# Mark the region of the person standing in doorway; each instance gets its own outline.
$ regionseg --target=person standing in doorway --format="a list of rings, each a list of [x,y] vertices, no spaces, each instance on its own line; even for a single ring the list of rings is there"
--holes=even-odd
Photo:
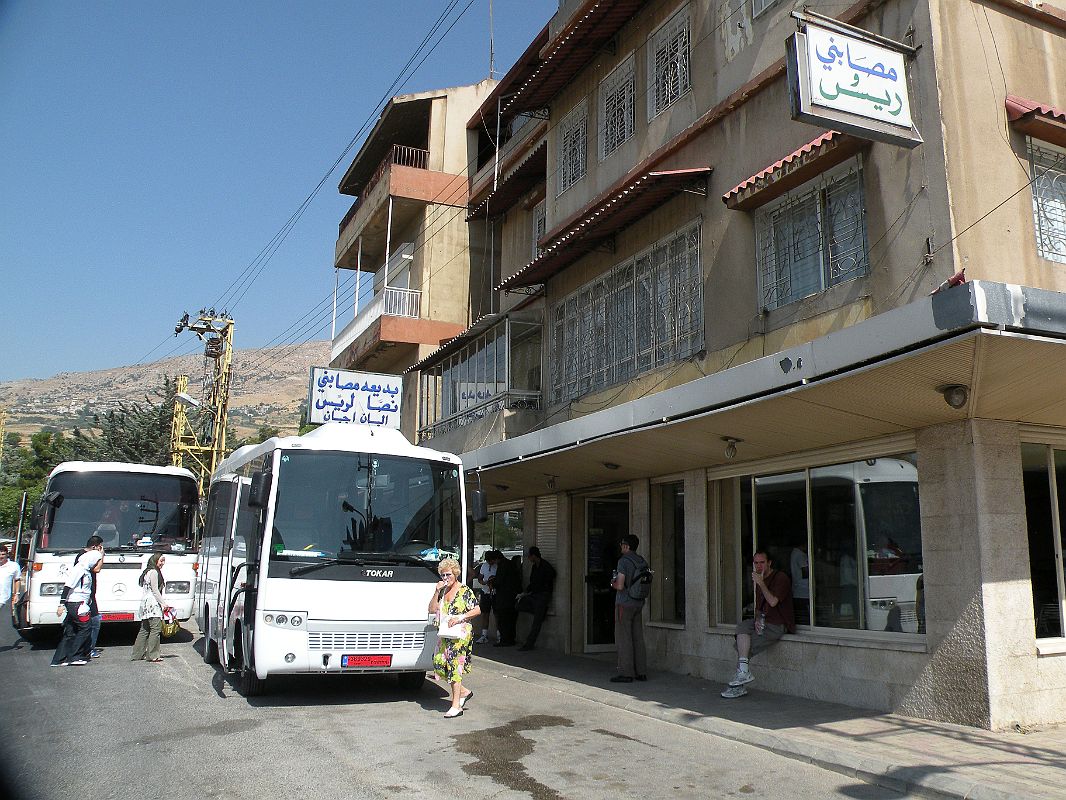
[[[727,689],[721,693],[722,697],[733,698],[747,694],[746,685],[755,679],[749,668],[749,658],[778,642],[785,632],[795,633],[795,623],[792,599],[792,582],[787,574],[774,568],[766,551],[757,551],[753,556],[752,578],[755,598],[755,618],[741,621],[736,630],[736,647],[738,655],[737,670]]]
[[[633,598],[628,588],[633,585],[635,577],[647,567],[647,561],[637,553],[639,538],[632,534],[625,534],[620,541],[621,554],[611,586],[616,590],[615,609],[615,641],[617,649],[618,674],[609,680],[614,683],[627,683],[647,680],[647,661],[642,622],[644,600]]]
[[[532,545],[528,550],[528,557],[531,563],[531,569],[529,581],[525,594],[532,607],[533,620],[528,635],[519,650],[526,651],[533,650],[549,607],[556,577],[556,572],[553,566],[541,557],[541,553],[538,547]]]

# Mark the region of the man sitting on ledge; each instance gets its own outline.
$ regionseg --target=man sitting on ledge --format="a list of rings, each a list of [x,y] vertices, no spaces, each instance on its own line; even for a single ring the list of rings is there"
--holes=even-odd
[[[764,551],[754,553],[752,577],[755,597],[755,619],[747,619],[738,624],[736,632],[736,647],[738,654],[737,670],[727,689],[720,694],[725,698],[736,698],[747,694],[746,684],[755,679],[749,668],[749,657],[759,653],[778,642],[785,632],[795,633],[795,623],[792,598],[792,584],[788,575],[773,568],[768,554]]]

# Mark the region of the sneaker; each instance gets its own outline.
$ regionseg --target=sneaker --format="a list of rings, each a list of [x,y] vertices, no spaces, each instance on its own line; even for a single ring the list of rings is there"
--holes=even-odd
[[[728,688],[721,692],[721,697],[728,699],[738,698],[744,696],[748,693],[746,686],[742,685],[730,686]]]
[[[737,668],[738,669],[733,678],[729,683],[729,687],[737,687],[742,686],[753,681],[754,677],[750,670]]]
[[[99,658],[102,654],[102,650],[98,648],[95,648],[90,651],[90,658]]]
[[[488,639],[486,635],[482,634],[476,641],[476,643],[481,644],[488,643]]]
[[[615,683],[630,683],[634,681],[633,677],[621,675],[618,675],[610,678],[610,682]]]
[[[70,661],[68,665],[76,666],[80,666],[87,665],[88,661],[81,659],[75,659],[77,660]]]
[[[57,663],[50,663],[49,667],[64,667],[69,665],[65,662],[61,662]]]

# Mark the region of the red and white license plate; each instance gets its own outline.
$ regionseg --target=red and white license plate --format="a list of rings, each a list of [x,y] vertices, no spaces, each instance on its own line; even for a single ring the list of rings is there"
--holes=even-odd
[[[104,613],[101,615],[102,621],[134,621],[134,613],[128,613],[112,612],[110,613]]]
[[[382,655],[342,655],[341,660],[341,667],[390,667],[392,662],[392,654],[384,654]]]

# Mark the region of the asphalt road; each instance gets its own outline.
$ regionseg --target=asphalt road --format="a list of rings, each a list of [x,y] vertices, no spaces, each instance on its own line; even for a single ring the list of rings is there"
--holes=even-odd
[[[283,679],[271,684],[269,696],[245,700],[224,673],[201,662],[199,633],[187,622],[185,631],[163,644],[163,664],[129,661],[135,628],[105,629],[101,637],[104,656],[85,667],[48,667],[55,642],[17,645],[10,627],[0,630],[0,677],[4,693],[0,732],[6,796],[23,800],[196,798],[234,800],[299,797],[345,798],[581,798],[776,798],[780,800],[851,798],[878,800],[905,796],[758,749],[523,681],[502,664],[477,658],[468,684],[476,692],[463,717],[445,719],[445,692],[430,681],[417,693],[405,693],[387,676]]]

